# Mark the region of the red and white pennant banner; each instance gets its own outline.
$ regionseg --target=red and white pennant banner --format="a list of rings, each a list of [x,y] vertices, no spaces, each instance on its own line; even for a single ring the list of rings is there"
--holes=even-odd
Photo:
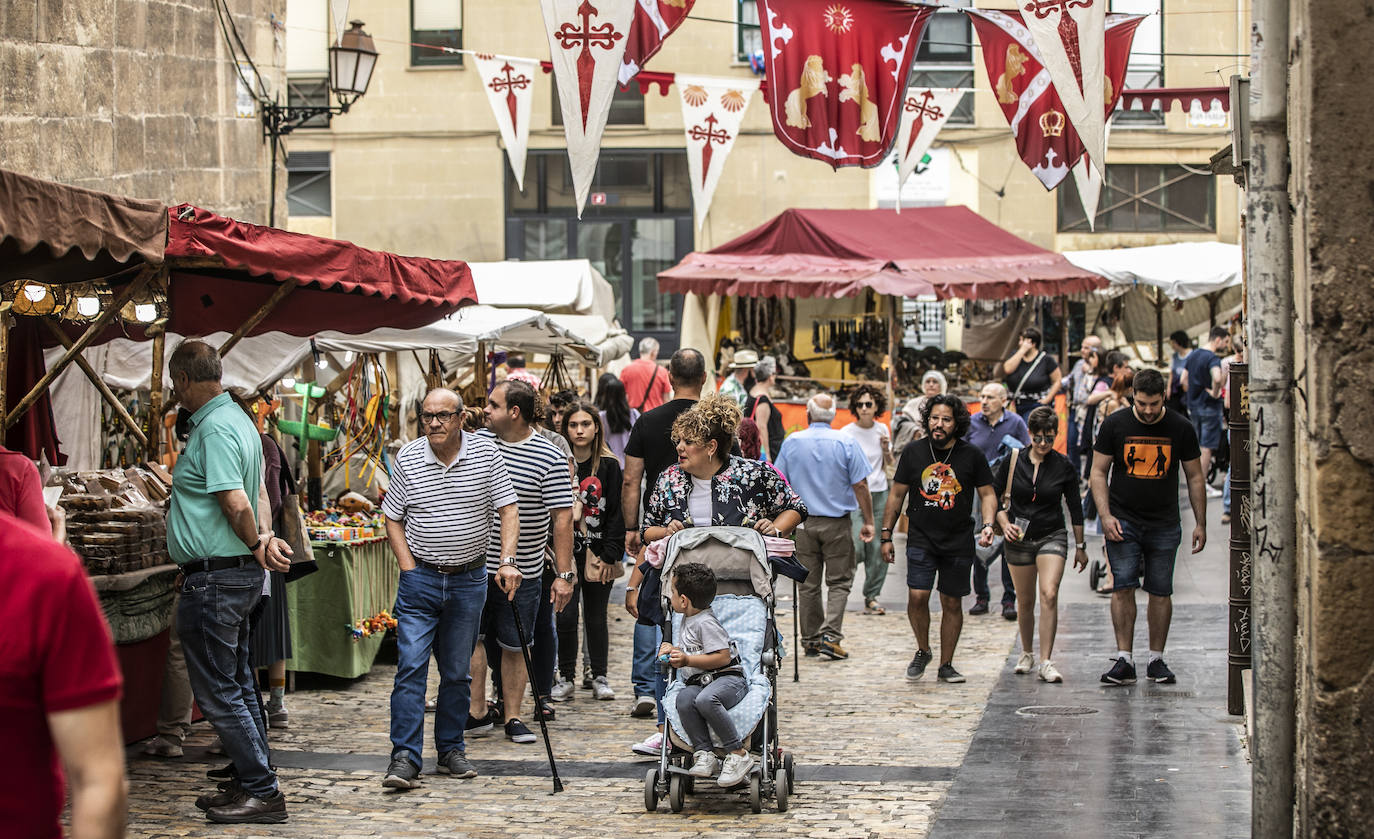
[[[682,24],[696,0],[638,0],[637,6],[628,37],[628,42],[618,74],[618,83],[624,88],[641,71],[648,60],[658,52],[664,41]]]
[[[677,74],[674,80],[681,96],[683,120],[697,229],[701,229],[727,158],[738,135],[745,111],[757,85],[752,80],[693,76]]]
[[[897,150],[899,169],[899,192],[901,186],[914,170],[966,92],[964,88],[944,88],[910,87],[902,101],[902,115],[897,137]]]
[[[530,126],[530,118],[534,81],[539,65],[537,60],[494,56],[479,54],[473,57],[485,93],[491,106],[507,151],[508,159],[519,188],[523,191],[523,179]]]
[[[582,213],[595,171],[601,142],[636,6],[636,0],[598,0],[595,6],[588,0],[541,0],[560,103],[579,218]]]
[[[1096,105],[1104,100],[1104,38],[1108,0],[1027,0],[1022,19],[1041,55],[1043,64],[1059,96],[1069,121],[1080,137],[1092,162],[1101,174],[1105,171],[1106,134],[1104,111]]]

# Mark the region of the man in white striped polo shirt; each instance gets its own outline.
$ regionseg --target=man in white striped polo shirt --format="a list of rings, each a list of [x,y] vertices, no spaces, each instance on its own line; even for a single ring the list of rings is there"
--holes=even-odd
[[[552,585],[551,598],[555,611],[561,611],[572,596],[574,575],[572,552],[572,489],[568,463],[562,452],[534,430],[531,420],[535,417],[535,391],[522,381],[508,381],[498,384],[489,396],[485,411],[489,427],[474,434],[497,443],[518,499],[519,541],[513,557],[493,535],[487,550],[487,570],[491,575],[483,623],[485,651],[479,646],[472,659],[472,673],[485,684],[486,660],[499,661],[506,736],[515,743],[533,743],[536,738],[519,716],[527,680],[520,640],[509,603],[513,601],[527,634],[536,626],[546,543],[552,530],[557,576]],[[512,565],[518,569],[523,580],[515,588],[497,574]]]
[[[435,723],[439,773],[472,778],[477,773],[465,756],[464,739],[470,691],[470,657],[478,639],[488,585],[486,554],[491,539],[505,556],[515,556],[519,530],[517,499],[501,451],[489,436],[461,433],[462,398],[448,389],[431,390],[421,405],[420,423],[426,436],[403,446],[392,463],[390,487],[382,502],[388,538],[401,569],[394,614],[397,621],[398,665],[391,700],[392,759],[382,785],[405,790],[419,786],[428,662],[433,651],[441,672]],[[500,575],[513,591],[521,577],[512,566],[500,568]],[[492,533],[494,516],[499,518],[499,536]]]

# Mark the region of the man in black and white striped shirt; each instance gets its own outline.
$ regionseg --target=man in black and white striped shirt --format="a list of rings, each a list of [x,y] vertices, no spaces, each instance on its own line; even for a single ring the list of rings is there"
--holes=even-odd
[[[479,648],[473,657],[472,671],[485,685],[486,660],[499,661],[507,738],[518,743],[533,743],[536,738],[519,716],[527,681],[520,640],[508,601],[513,601],[527,634],[536,625],[546,544],[552,531],[557,576],[552,585],[551,600],[557,612],[571,599],[573,589],[572,526],[573,497],[568,462],[562,453],[531,426],[535,413],[535,391],[523,382],[508,380],[497,385],[488,398],[485,411],[489,427],[474,434],[497,444],[518,499],[519,541],[513,558],[493,536],[487,548],[487,569],[491,577],[483,628],[486,650]],[[495,575],[510,565],[517,567],[523,579],[516,589]],[[477,690],[471,698],[476,706]]]
[[[451,390],[435,389],[422,402],[420,421],[426,436],[403,446],[392,463],[390,487],[382,502],[389,542],[401,568],[394,614],[397,621],[398,665],[391,700],[392,759],[382,785],[405,790],[419,786],[428,662],[433,651],[441,673],[434,736],[439,753],[438,772],[471,778],[477,773],[465,756],[464,739],[470,691],[470,657],[478,639],[488,587],[486,552],[493,539],[502,555],[515,557],[519,531],[517,499],[500,449],[489,436],[461,433],[462,399]],[[520,583],[520,575],[514,565],[498,570],[512,592]],[[499,535],[493,531],[494,519],[499,519]]]

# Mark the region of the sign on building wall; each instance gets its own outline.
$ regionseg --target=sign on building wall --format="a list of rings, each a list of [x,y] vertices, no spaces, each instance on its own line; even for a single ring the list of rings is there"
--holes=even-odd
[[[900,188],[900,203],[903,207],[926,206],[945,206],[950,198],[952,160],[948,147],[931,148],[926,153],[930,161],[920,163]],[[896,206],[899,195],[898,182],[899,176],[895,149],[888,160],[874,170],[872,188],[879,208],[891,208]]]

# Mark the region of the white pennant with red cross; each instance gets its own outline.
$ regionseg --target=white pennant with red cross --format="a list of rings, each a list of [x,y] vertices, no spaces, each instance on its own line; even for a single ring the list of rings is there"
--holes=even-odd
[[[1084,144],[1087,155],[1101,174],[1105,160],[1106,136],[1104,108],[1105,27],[1108,0],[1026,0],[1022,9],[1022,18],[1044,60],[1044,65],[1064,107],[1066,115]]]
[[[953,111],[959,104],[966,90],[962,88],[944,88],[910,87],[903,98],[901,109],[901,118],[896,145],[899,167],[899,188],[915,169]]]
[[[474,59],[484,91],[493,110],[518,188],[523,190],[523,178],[530,126],[530,116],[534,82],[540,64],[536,60],[478,54]]]
[[[598,160],[600,143],[617,83],[617,75],[626,47],[628,34],[634,15],[637,0],[554,0],[541,0],[555,78],[558,89],[573,184],[580,218],[588,195]]]
[[[1091,230],[1095,232],[1095,222],[1103,186],[1103,176],[1085,154],[1071,170],[1085,216]],[[1112,123],[1108,120],[1105,125],[1104,141],[1109,141]]]
[[[680,92],[689,169],[697,229],[701,228],[728,156],[738,135],[743,117],[757,84],[747,79],[716,78],[679,74],[675,74],[674,83]]]

